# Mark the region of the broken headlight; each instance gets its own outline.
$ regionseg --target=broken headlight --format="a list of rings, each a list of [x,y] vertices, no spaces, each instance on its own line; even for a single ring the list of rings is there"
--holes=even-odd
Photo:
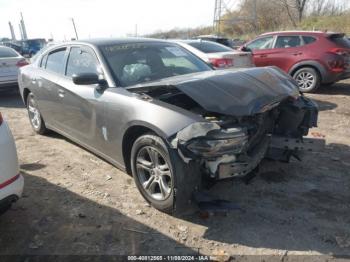
[[[189,142],[186,147],[193,153],[199,155],[203,157],[216,157],[221,156],[225,154],[237,154],[241,153],[244,147],[248,141],[248,137],[243,129],[237,128],[232,128],[225,130],[216,130],[210,135],[205,137],[199,138],[194,139]]]

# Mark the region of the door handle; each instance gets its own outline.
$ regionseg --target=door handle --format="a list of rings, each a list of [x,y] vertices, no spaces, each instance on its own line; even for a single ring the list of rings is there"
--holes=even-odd
[[[266,54],[262,54],[261,56],[260,54],[260,58],[266,58],[268,56]]]
[[[63,98],[65,94],[65,91],[61,89],[59,89],[58,92],[59,97]]]
[[[298,53],[293,53],[294,56],[302,55],[304,53],[300,52],[296,52]]]

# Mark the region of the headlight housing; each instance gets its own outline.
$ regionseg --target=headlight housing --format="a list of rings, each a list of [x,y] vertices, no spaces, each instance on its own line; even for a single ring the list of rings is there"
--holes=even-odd
[[[187,143],[186,148],[193,153],[200,156],[208,158],[221,156],[225,154],[237,154],[241,153],[245,145],[248,141],[248,137],[243,129],[237,128],[233,128],[225,130],[215,130],[215,134],[201,138],[197,138],[192,140]]]

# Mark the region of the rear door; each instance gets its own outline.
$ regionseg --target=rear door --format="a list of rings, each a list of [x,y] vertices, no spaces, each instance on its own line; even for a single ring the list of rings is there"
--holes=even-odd
[[[304,45],[302,37],[298,35],[279,35],[276,39],[274,46],[273,52],[269,56],[269,63],[280,68],[286,72],[288,72],[291,67],[296,63],[303,59],[304,51],[302,46]]]
[[[34,94],[38,103],[39,109],[46,123],[50,126],[60,129],[62,116],[60,112],[61,107],[59,97],[59,87],[57,83],[58,79],[64,75],[64,65],[67,54],[67,47],[60,47],[51,51],[47,54],[43,56],[40,62],[38,69],[38,73],[31,76],[31,90],[37,90]]]
[[[252,52],[254,63],[255,65],[259,67],[272,65],[270,59],[271,55],[276,51],[273,48],[274,43],[275,39],[275,36],[269,35],[271,36],[265,36],[254,40],[246,45],[246,47],[250,49]]]
[[[103,114],[104,110],[103,103],[100,103],[100,100],[103,95],[96,90],[96,85],[77,85],[73,83],[72,78],[73,74],[86,73],[92,73],[99,74],[102,72],[97,68],[100,68],[99,62],[95,53],[91,47],[81,45],[83,46],[74,46],[70,47],[69,54],[67,60],[64,76],[58,79],[58,95],[60,102],[60,112],[61,116],[60,121],[61,130],[69,136],[78,140],[82,143],[88,146],[91,146],[96,149],[101,149],[103,137],[101,132],[97,132],[102,126],[104,117]]]

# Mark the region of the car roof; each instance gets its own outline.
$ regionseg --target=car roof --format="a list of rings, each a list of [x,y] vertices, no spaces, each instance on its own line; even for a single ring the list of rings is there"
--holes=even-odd
[[[294,31],[290,30],[292,31],[282,31],[268,32],[260,35],[260,36],[277,35],[275,34],[282,35],[300,34],[305,35],[326,36],[334,34],[338,34],[340,33],[330,32],[314,31],[310,31],[296,30]]]
[[[195,38],[207,38],[222,39],[228,39],[226,37],[215,35],[200,35]]]
[[[76,40],[67,42],[63,42],[62,45],[66,44],[90,44],[96,46],[101,46],[114,44],[118,44],[137,43],[145,42],[154,43],[162,42],[166,43],[167,41],[159,39],[145,38],[144,38],[124,37],[126,38],[98,38],[92,39]]]
[[[12,48],[7,46],[1,45],[0,44],[0,48],[5,49],[15,50]]]
[[[193,43],[205,43],[214,44],[218,44],[218,43],[206,40],[198,39],[172,39],[170,40],[171,42],[184,43],[188,44]]]

